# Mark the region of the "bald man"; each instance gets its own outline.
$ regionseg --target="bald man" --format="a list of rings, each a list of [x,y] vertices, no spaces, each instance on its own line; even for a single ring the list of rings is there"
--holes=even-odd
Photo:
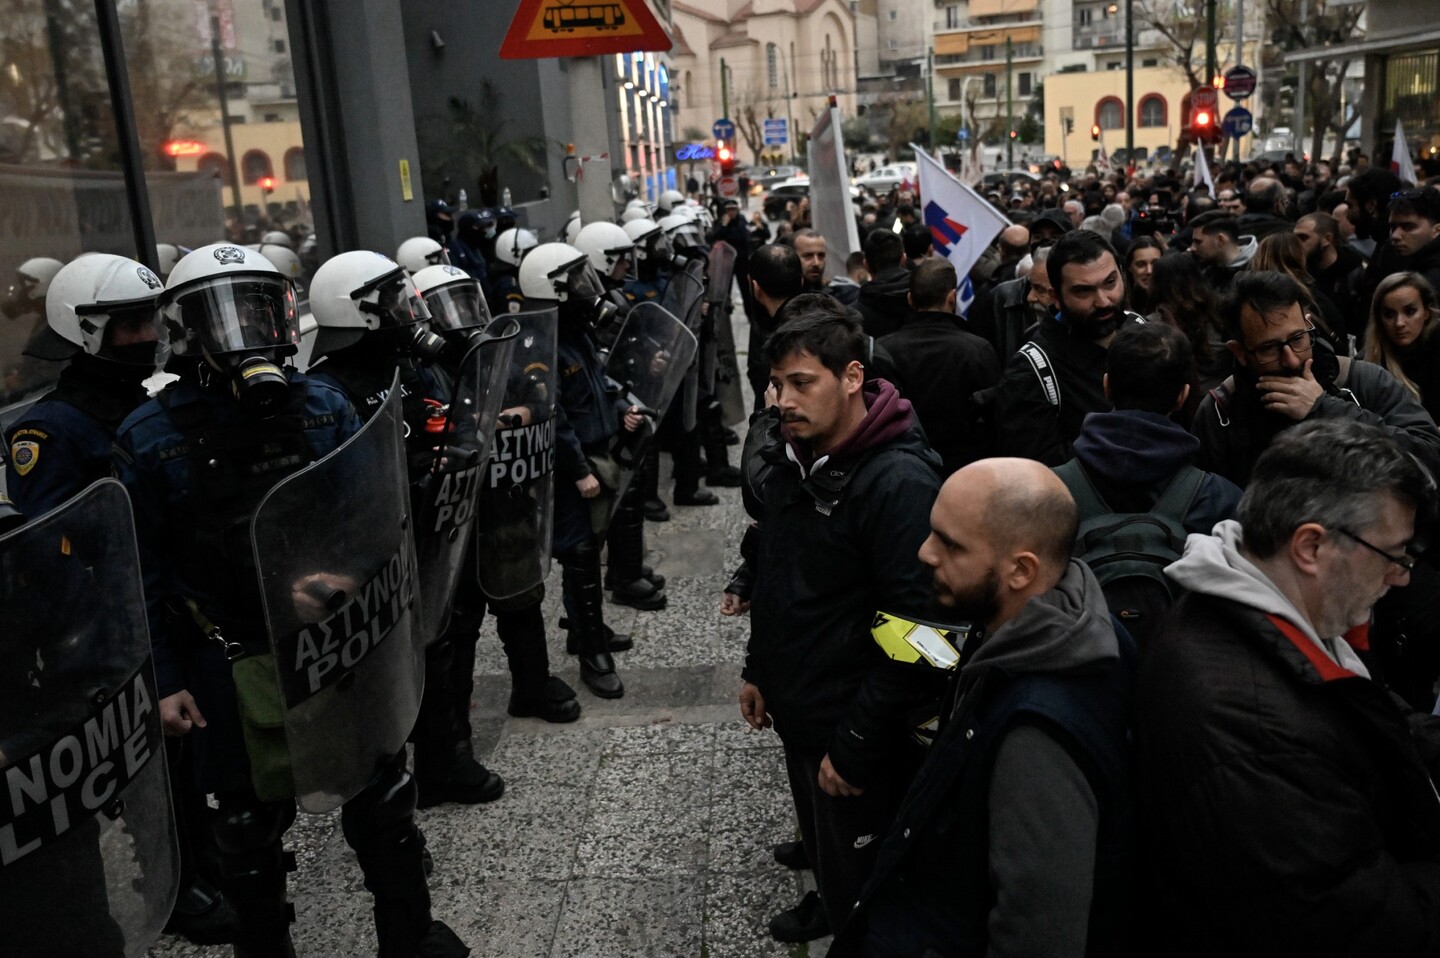
[[[1077,527],[1076,507],[1064,484],[1044,465],[1024,459],[988,459],[962,468],[945,483],[931,513],[931,534],[918,553],[932,571],[937,615],[960,653],[954,706],[879,853],[877,864],[850,921],[836,939],[830,956],[1072,956],[1124,954],[1130,919],[1124,910],[1129,830],[1126,734],[1131,670],[1097,582],[1086,566],[1070,558]]]

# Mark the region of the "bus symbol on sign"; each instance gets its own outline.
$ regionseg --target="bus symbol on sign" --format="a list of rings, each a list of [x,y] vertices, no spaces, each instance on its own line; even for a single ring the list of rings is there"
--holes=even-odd
[[[604,30],[614,30],[624,25],[626,21],[623,8],[615,3],[572,6],[564,0],[559,5],[547,6],[544,11],[544,26],[553,32],[568,33],[578,28],[584,28]]]

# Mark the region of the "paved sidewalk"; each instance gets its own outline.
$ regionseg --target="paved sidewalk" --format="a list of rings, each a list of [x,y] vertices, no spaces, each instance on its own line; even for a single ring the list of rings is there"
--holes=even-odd
[[[600,701],[583,688],[560,631],[558,566],[546,602],[552,665],[578,691],[585,711],[579,722],[563,727],[505,715],[510,677],[490,619],[480,642],[473,722],[480,759],[506,779],[507,793],[494,804],[467,808],[448,806],[417,813],[436,864],[431,884],[436,916],[457,929],[478,958],[760,958],[825,954],[829,939],[801,946],[778,945],[765,932],[769,916],[799,901],[810,874],[789,872],[771,858],[771,844],[794,837],[794,823],[778,740],[772,732],[753,733],[740,721],[736,698],[749,620],[723,619],[717,609],[747,521],[737,489],[719,489],[720,506],[674,509],[669,523],[646,523],[650,564],[668,577],[669,608],[644,614],[607,603],[607,622],[635,636],[636,648],[617,657],[627,694],[618,701]],[[301,958],[375,955],[376,943],[360,871],[340,832],[338,814],[300,817],[286,839],[301,861],[290,888],[299,916],[293,932]],[[229,948],[201,948],[167,937],[150,954],[156,958],[230,955]],[[742,346],[746,331],[742,312],[734,325]]]

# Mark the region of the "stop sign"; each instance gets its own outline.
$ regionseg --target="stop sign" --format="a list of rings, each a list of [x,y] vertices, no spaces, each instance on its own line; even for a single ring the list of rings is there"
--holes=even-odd
[[[737,196],[739,191],[739,186],[737,178],[731,174],[720,178],[718,182],[718,191],[721,196],[727,198],[732,198]]]
[[[1195,88],[1191,94],[1191,111],[1206,110],[1213,113],[1218,105],[1218,99],[1217,92],[1214,87],[1206,85]]]

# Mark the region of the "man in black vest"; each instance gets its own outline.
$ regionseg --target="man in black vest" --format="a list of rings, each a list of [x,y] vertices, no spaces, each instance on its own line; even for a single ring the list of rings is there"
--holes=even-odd
[[[947,480],[931,513],[932,531],[918,555],[933,571],[934,597],[947,621],[966,624],[944,633],[927,629],[929,649],[953,641],[949,662],[959,661],[953,710],[907,794],[851,919],[838,935],[830,956],[1120,955],[1128,926],[1123,906],[1129,824],[1127,804],[1128,642],[1115,634],[1097,580],[1083,563],[1069,557],[1078,525],[1075,504],[1060,479],[1035,461],[991,458],[966,467]]]

